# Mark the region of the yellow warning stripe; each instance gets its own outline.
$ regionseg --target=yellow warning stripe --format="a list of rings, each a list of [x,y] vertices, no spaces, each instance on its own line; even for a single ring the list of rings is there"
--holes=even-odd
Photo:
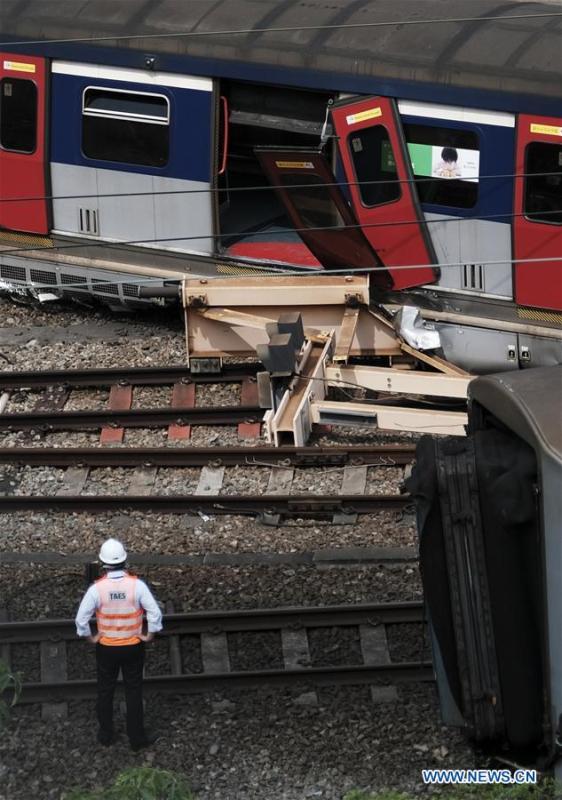
[[[531,320],[558,323],[562,324],[562,313],[554,311],[550,311],[522,306],[517,306],[517,312],[518,316],[523,319],[527,319]]]
[[[234,276],[239,275],[251,275],[268,274],[269,270],[265,268],[254,267],[250,268],[241,267],[233,265],[216,264],[217,273],[221,274]]]
[[[20,233],[3,230],[0,230],[0,244],[34,245],[51,248],[54,247],[54,243],[51,237],[27,233]]]

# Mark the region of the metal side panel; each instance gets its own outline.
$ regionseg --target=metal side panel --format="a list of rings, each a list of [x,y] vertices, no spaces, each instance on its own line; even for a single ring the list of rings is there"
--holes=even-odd
[[[517,348],[517,334],[488,329],[457,325],[446,323],[435,323],[435,327],[439,332],[444,355],[447,360],[475,374],[515,370],[519,368]]]
[[[439,286],[473,292],[479,294],[488,294],[511,298],[513,293],[511,254],[511,230],[508,224],[463,218],[426,212],[425,216],[440,266],[452,263],[456,266],[442,266]]]
[[[560,603],[562,577],[562,494],[560,490],[562,469],[560,461],[541,453],[542,495],[542,505],[544,540],[545,586],[547,611],[546,618],[548,641],[548,683],[550,690],[549,702],[550,719],[552,730],[556,731],[562,712],[562,626]],[[562,760],[556,763],[556,778],[562,781]]]
[[[97,169],[60,163],[51,163],[51,178],[53,201],[53,226],[55,230],[71,233],[80,233],[80,208],[98,210],[98,198]]]
[[[201,233],[210,235],[213,231],[212,202],[208,184],[202,182],[155,176],[116,170],[108,170],[53,162],[51,169],[53,191],[54,229],[62,233],[79,234],[114,241],[133,241],[144,247],[156,246],[160,249],[176,249],[198,253],[212,253],[214,248],[212,238],[191,238]]]
[[[109,239],[144,243],[151,242],[156,238],[156,230],[154,214],[154,176],[115,170],[97,169],[97,174],[100,237]]]
[[[552,366],[562,364],[562,341],[548,338],[523,334],[518,334],[520,364],[522,368],[531,368]]]
[[[532,447],[536,455],[539,468],[540,492],[537,499],[541,507],[541,527],[544,540],[544,551],[540,554],[544,564],[544,604],[539,611],[546,628],[545,656],[547,660],[547,670],[545,678],[545,702],[549,705],[551,729],[555,732],[562,710],[562,627],[560,598],[562,593],[562,454],[562,427],[560,423],[560,398],[562,394],[562,366],[523,370],[517,374],[487,376],[472,382],[469,390],[473,407],[481,406]],[[556,767],[556,778],[562,780],[562,761],[558,760]],[[555,750],[554,737],[551,733],[551,747]]]
[[[460,239],[460,227],[464,224],[464,220],[446,215],[431,213],[425,213],[425,218],[428,224],[428,229],[440,265],[445,264],[460,264],[461,260]],[[461,288],[461,266],[456,267],[446,267],[442,269],[438,285],[451,288]]]
[[[154,206],[156,237],[159,241],[159,246],[165,248],[174,248],[190,252],[211,253],[215,250],[213,238],[191,238],[199,234],[213,234],[213,202],[209,184],[198,181],[183,180],[154,176]]]
[[[503,223],[479,220],[469,220],[465,219],[460,227],[460,240],[461,262],[468,267],[466,278],[463,273],[461,288],[484,293],[509,297],[513,296],[511,252],[511,225]],[[475,265],[476,271],[474,286],[471,277],[470,265]],[[478,266],[483,265],[481,288]]]

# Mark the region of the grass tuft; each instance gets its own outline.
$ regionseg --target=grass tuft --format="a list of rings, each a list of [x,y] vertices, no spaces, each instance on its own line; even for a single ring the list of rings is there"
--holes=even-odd
[[[176,773],[166,770],[146,766],[127,769],[118,774],[112,786],[104,789],[90,791],[78,788],[67,792],[63,795],[63,800],[195,800],[193,795],[184,777]]]

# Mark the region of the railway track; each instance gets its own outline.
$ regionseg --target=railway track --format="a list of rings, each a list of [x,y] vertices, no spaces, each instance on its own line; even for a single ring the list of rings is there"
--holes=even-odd
[[[355,466],[396,466],[410,464],[415,456],[415,445],[387,445],[316,447],[262,447],[253,450],[247,447],[131,448],[52,448],[38,447],[16,448],[0,448],[0,464],[20,466],[45,466],[62,467],[79,466],[90,467],[166,467],[170,468],[208,466],[265,466],[288,467]]]
[[[368,467],[403,467],[412,462],[416,449],[408,444],[322,448],[222,447],[34,447],[0,448],[0,465],[13,476],[24,468],[49,467],[66,470],[55,494],[1,494],[7,483],[0,482],[0,514],[21,511],[86,512],[131,511],[225,515],[232,514],[260,515],[263,520],[277,524],[281,517],[328,518],[340,524],[353,524],[358,514],[407,508],[411,500],[404,494],[366,494]],[[148,676],[147,689],[164,692],[194,692],[303,682],[309,685],[400,683],[432,680],[431,665],[425,661],[391,663],[386,633],[388,625],[423,624],[423,609],[419,603],[326,608],[214,613],[168,614],[159,646],[167,646],[169,673]],[[69,371],[44,373],[0,374],[0,392],[44,390],[30,413],[0,414],[0,431],[31,430],[35,431],[101,429],[101,444],[109,430],[111,443],[122,441],[123,428],[168,426],[169,438],[188,438],[178,434],[193,424],[247,426],[258,432],[263,410],[247,401],[255,394],[255,364],[226,369],[223,374],[193,375],[183,368]],[[41,680],[24,684],[23,702],[57,703],[95,697],[95,683],[90,676],[68,676],[67,645],[78,647],[72,620],[53,620],[27,623],[0,623],[0,650],[5,653],[20,645],[35,645],[40,649]],[[361,655],[360,663],[325,665],[312,663],[308,636],[313,628],[333,628],[355,628]],[[232,669],[229,636],[273,631],[277,637],[281,662],[267,669]],[[294,471],[303,468],[342,469],[340,493],[291,494]],[[270,469],[267,491],[260,494],[221,494],[224,473],[230,466]],[[241,406],[195,407],[194,383],[242,382]],[[158,469],[201,468],[197,489],[180,495],[153,493]],[[130,471],[130,483],[115,495],[87,494],[89,470],[123,468]],[[64,411],[64,406],[73,390],[109,387],[108,408],[97,411]],[[170,408],[132,409],[133,387],[173,385]],[[182,647],[186,637],[197,637],[202,669],[188,672],[182,660]],[[20,561],[29,554],[13,554],[6,562]],[[384,554],[384,558],[397,558],[396,553]]]
[[[221,406],[219,407],[186,408],[181,410],[176,407],[164,408],[117,410],[107,409],[96,411],[34,411],[25,413],[9,413],[0,415],[0,431],[11,432],[35,430],[44,433],[55,431],[84,431],[106,427],[117,429],[136,428],[159,428],[174,425],[180,426],[207,425],[213,426],[234,425],[240,423],[261,424],[265,411],[258,406]]]
[[[306,518],[325,518],[335,514],[350,515],[373,513],[382,510],[404,509],[412,503],[409,495],[394,494],[390,495],[279,495],[168,495],[116,495],[38,496],[11,495],[0,497],[0,514],[25,511],[36,512],[44,511],[97,513],[125,511],[151,512],[161,514],[172,514],[255,515],[264,514]]]
[[[357,514],[374,512],[384,509],[402,509],[409,504],[409,496],[402,494],[366,494],[368,467],[401,467],[411,462],[415,451],[411,445],[391,445],[325,448],[303,447],[271,448],[226,447],[188,448],[0,448],[0,463],[13,473],[0,484],[0,514],[21,511],[63,511],[99,513],[103,512],[137,510],[142,512],[208,514],[220,515],[231,514],[261,515],[271,521],[275,516],[319,518],[338,516],[341,523],[353,522]],[[291,494],[291,488],[296,469],[317,468],[342,469],[340,494]],[[19,468],[47,466],[67,469],[56,494],[40,495],[15,492],[18,480],[13,471]],[[270,470],[267,491],[261,494],[221,493],[226,468],[239,466]],[[159,469],[201,467],[198,484],[191,493],[174,494],[153,492]],[[131,474],[121,490],[110,494],[91,493],[87,484],[91,468],[129,468]],[[9,485],[11,493],[1,491]]]
[[[164,619],[164,630],[156,639],[167,641],[169,673],[148,676],[145,681],[146,689],[159,692],[191,693],[238,688],[255,688],[261,686],[287,686],[302,682],[310,686],[357,684],[391,684],[433,681],[432,665],[424,660],[391,662],[387,634],[389,625],[420,625],[420,637],[424,620],[423,604],[416,602],[215,612],[168,613]],[[24,683],[21,701],[27,703],[58,703],[74,699],[88,699],[95,696],[95,681],[91,678],[68,678],[67,644],[76,640],[74,621],[66,619],[0,623],[0,647],[9,660],[12,648],[21,645],[38,645],[40,649],[41,681]],[[355,629],[360,647],[360,662],[332,665],[314,665],[309,640],[311,631],[321,628]],[[273,631],[278,641],[277,661],[282,660],[282,667],[232,670],[228,636],[253,634]],[[184,664],[182,637],[191,637],[190,646],[195,642],[200,659],[200,670],[186,671]]]
[[[244,438],[258,438],[264,411],[259,405],[256,378],[260,365],[255,363],[224,365],[220,372],[201,373],[182,366],[169,367],[39,371],[0,373],[0,432],[32,431],[44,434],[56,431],[87,431],[100,428],[102,443],[114,443],[122,440],[125,428],[155,428],[168,427],[170,439],[189,438],[191,425],[239,425],[239,433]],[[235,406],[197,407],[196,386],[200,384],[222,384],[241,384],[240,404]],[[73,391],[94,390],[109,390],[107,408],[95,410],[70,410],[64,409]],[[142,387],[171,387],[169,406],[154,408],[133,408],[134,389]],[[5,411],[12,397],[26,392],[39,393],[32,409],[24,412]]]
[[[213,566],[224,567],[271,566],[346,566],[386,563],[417,563],[419,555],[416,547],[385,546],[375,546],[334,547],[322,548],[310,551],[270,552],[266,551],[218,552],[209,551],[195,554],[165,554],[150,552],[137,553],[129,551],[128,562],[131,566],[180,567]],[[86,582],[87,586],[99,576],[97,552],[84,553],[76,552],[69,553],[57,551],[1,551],[0,556],[0,564],[50,565],[65,568],[72,564],[85,568]]]
[[[235,383],[254,378],[262,367],[259,363],[224,364],[220,372],[201,373],[192,371],[184,365],[165,367],[155,367],[113,368],[78,370],[53,370],[0,372],[0,391],[10,391],[32,389],[43,389],[49,387],[61,387],[78,389],[97,388],[107,388],[118,385],[149,386],[197,383]]]

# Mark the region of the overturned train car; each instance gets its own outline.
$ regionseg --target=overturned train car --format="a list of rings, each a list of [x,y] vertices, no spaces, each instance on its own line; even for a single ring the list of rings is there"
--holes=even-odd
[[[562,634],[560,602],[562,587],[562,366],[525,372],[479,377],[469,387],[469,437],[424,437],[419,444],[416,467],[408,485],[417,501],[421,567],[430,625],[435,668],[443,717],[448,724],[464,727],[472,738],[544,768],[557,762],[561,751],[558,743],[562,708]]]
[[[191,275],[252,273],[260,268],[301,270],[372,269],[372,301],[415,305],[439,331],[445,356],[468,370],[486,372],[562,363],[562,83],[560,71],[560,12],[552,3],[502,3],[497,0],[426,0],[414,13],[410,0],[308,2],[224,0],[212,4],[167,0],[88,0],[70,4],[64,0],[3,0],[0,10],[0,289],[51,298],[69,296],[137,307],[153,302],[142,297],[141,285],[159,286]]]

